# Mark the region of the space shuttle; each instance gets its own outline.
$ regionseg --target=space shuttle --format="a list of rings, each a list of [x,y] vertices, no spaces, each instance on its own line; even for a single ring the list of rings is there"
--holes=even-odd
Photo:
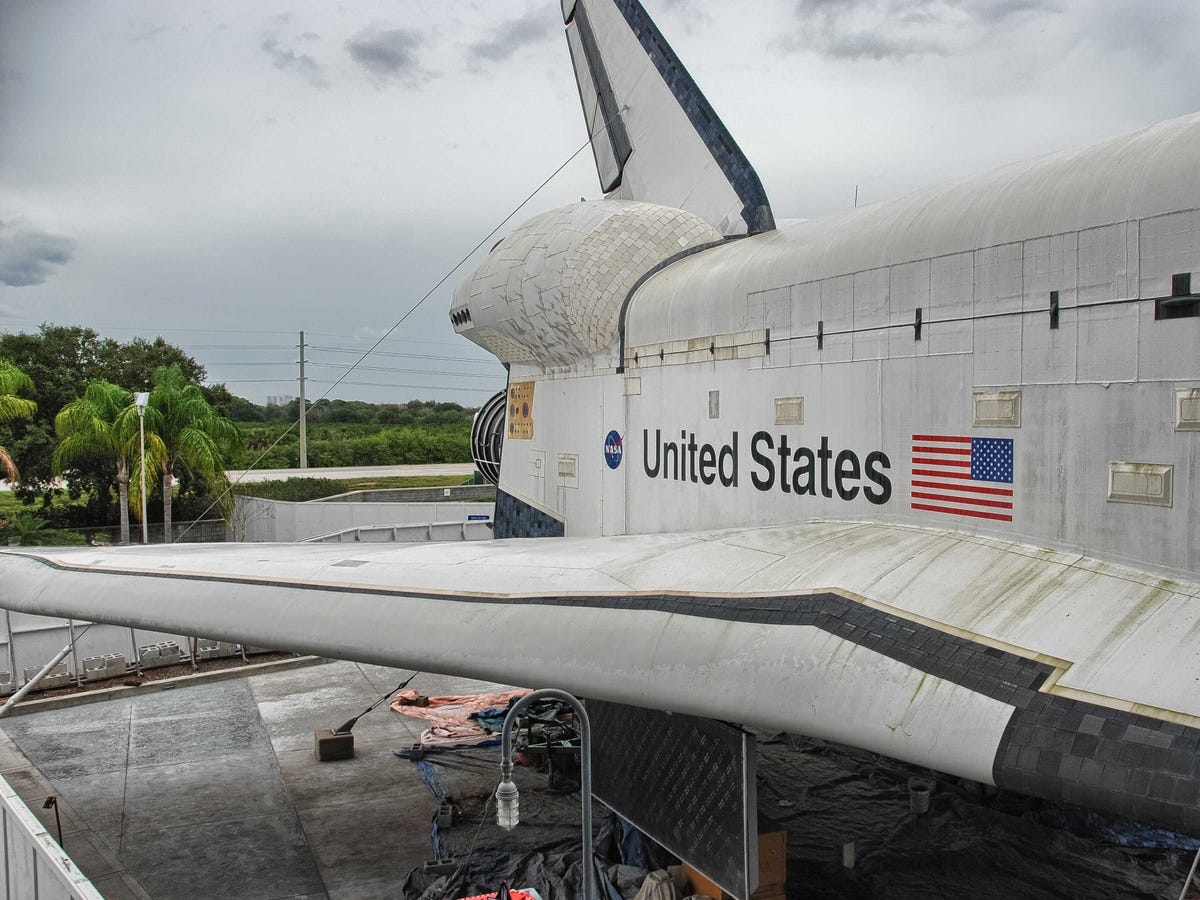
[[[587,698],[832,740],[990,785],[1200,835],[1200,292],[1200,114],[831,216],[778,227],[761,179],[637,0],[562,0],[564,26],[603,198],[540,214],[505,237],[452,297],[451,327],[505,363],[509,384],[476,418],[479,465],[498,481],[493,541],[415,545],[275,544],[0,550],[0,607],[158,629],[515,684],[554,686]]]

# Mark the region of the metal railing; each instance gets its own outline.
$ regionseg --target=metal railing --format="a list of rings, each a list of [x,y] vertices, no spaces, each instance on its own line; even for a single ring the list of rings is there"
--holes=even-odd
[[[101,895],[4,779],[0,776],[0,826],[3,830],[3,847],[0,853],[0,877],[6,890],[5,896],[25,900],[104,900]]]

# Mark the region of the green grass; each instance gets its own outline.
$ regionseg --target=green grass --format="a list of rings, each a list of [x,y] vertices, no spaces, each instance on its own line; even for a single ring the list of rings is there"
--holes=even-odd
[[[444,475],[440,476],[410,476],[366,477],[347,479],[333,479],[317,477],[306,477],[290,478],[280,481],[255,482],[236,485],[233,490],[235,494],[285,501],[300,502],[361,490],[452,486],[463,484],[467,479],[460,475]]]
[[[455,475],[423,475],[421,476],[392,476],[373,478],[362,478],[348,479],[341,482],[346,485],[345,492],[361,490],[454,486],[463,484],[469,476]]]
[[[30,511],[40,515],[42,509],[40,501],[30,506],[23,505],[12,490],[0,491],[0,519],[10,518],[23,511]],[[52,504],[56,507],[64,507],[72,504],[65,493],[55,497]],[[81,503],[87,501],[85,497]]]

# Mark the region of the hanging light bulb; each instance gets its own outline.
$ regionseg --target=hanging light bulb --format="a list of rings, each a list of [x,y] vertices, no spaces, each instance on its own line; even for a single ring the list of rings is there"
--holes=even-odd
[[[502,780],[498,786],[495,793],[497,804],[497,824],[502,828],[508,831],[513,830],[519,823],[519,790],[512,780]]]

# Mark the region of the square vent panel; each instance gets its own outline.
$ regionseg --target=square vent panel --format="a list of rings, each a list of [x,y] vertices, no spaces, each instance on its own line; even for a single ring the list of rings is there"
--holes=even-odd
[[[775,399],[775,425],[804,425],[804,397],[781,397]]]
[[[1018,390],[1012,391],[986,392],[974,392],[973,397],[973,426],[978,427],[998,427],[1019,428],[1021,424],[1021,404],[1022,392]]]
[[[1169,465],[1131,462],[1109,462],[1107,500],[1114,502],[1133,503],[1168,507],[1172,506],[1173,498],[1172,486],[1173,466]]]
[[[574,488],[578,486],[577,478],[578,454],[564,454],[558,454],[558,470],[559,482],[561,486]]]
[[[1176,391],[1176,431],[1200,431],[1200,387]]]

